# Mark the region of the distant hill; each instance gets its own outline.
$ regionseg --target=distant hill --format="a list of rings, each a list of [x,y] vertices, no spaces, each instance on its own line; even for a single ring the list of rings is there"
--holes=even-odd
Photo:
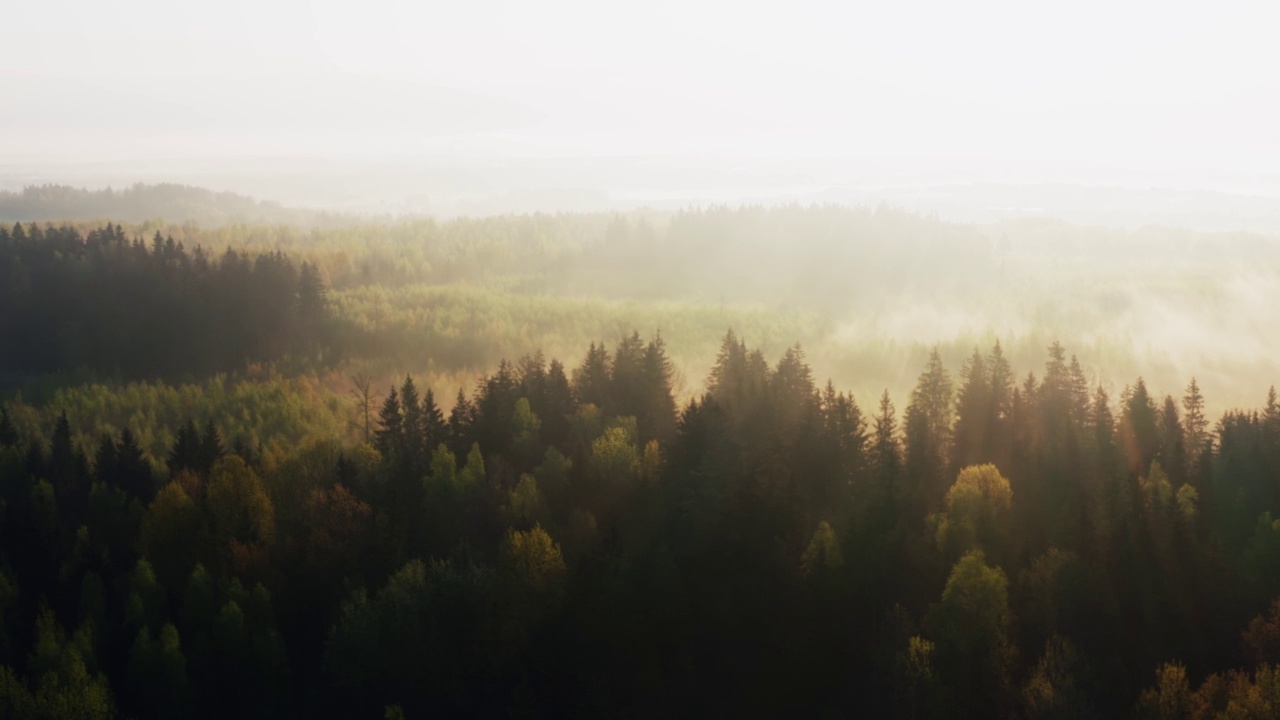
[[[173,223],[195,222],[205,226],[250,223],[315,225],[334,223],[339,217],[312,210],[285,207],[279,204],[229,192],[219,192],[193,186],[166,183],[162,184],[137,184],[121,189],[90,190],[62,185],[29,186],[17,192],[0,191],[0,222],[17,222],[106,219],[136,223],[158,218]]]

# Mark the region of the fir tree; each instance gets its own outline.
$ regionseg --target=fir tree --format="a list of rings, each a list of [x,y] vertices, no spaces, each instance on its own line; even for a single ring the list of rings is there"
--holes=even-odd
[[[222,438],[214,423],[210,420],[206,425],[200,446],[198,470],[202,473],[208,473],[218,459],[222,458],[226,453]]]
[[[12,423],[6,407],[0,406],[0,447],[15,447],[18,442],[18,435],[16,429]]]
[[[403,418],[397,389],[393,386],[384,401],[378,417],[378,428],[375,433],[375,446],[381,454],[383,458],[389,460],[399,455],[402,451],[404,440]]]
[[[201,468],[201,461],[202,447],[200,435],[193,420],[189,419],[185,425],[180,429],[167,459],[167,465],[171,477],[184,469],[200,472]]]

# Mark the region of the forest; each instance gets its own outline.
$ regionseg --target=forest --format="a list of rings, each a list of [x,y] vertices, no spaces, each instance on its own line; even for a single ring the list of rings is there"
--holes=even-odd
[[[1130,233],[1057,224],[954,225],[907,213],[819,206],[370,222],[321,227],[96,222],[14,223],[0,238],[0,717],[570,717],[1271,718],[1280,714],[1280,413],[1266,338],[1244,343],[1249,314],[1273,300],[1275,239],[1151,228]],[[1217,331],[1238,341],[1189,354],[1167,328],[1175,315],[1194,333]]]
[[[245,223],[284,223],[307,224],[337,222],[339,218],[329,214],[287,207],[231,192],[217,192],[203,188],[173,183],[148,184],[135,183],[117,190],[110,188],[91,190],[58,184],[28,185],[17,191],[0,190],[0,220],[10,222],[57,221],[90,221],[111,218],[117,221],[143,222],[160,216],[179,223],[191,222],[211,226]]]

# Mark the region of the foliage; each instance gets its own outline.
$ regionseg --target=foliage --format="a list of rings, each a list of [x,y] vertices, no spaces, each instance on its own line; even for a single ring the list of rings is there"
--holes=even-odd
[[[1060,345],[1050,345],[1044,374],[1015,384],[1001,345],[969,356],[955,388],[941,354],[925,360],[901,426],[890,392],[865,416],[854,395],[818,384],[802,348],[786,347],[774,362],[730,333],[721,336],[705,393],[681,403],[653,341],[632,332],[607,349],[597,344],[574,370],[534,352],[479,376],[446,413],[429,382],[398,374],[366,445],[352,413],[314,379],[214,382],[177,388],[157,383],[63,391],[54,398],[95,398],[61,407],[6,403],[0,457],[0,705],[14,715],[231,716],[274,714],[510,715],[516,707],[552,716],[692,714],[1048,718],[1154,713],[1156,717],[1263,717],[1274,710],[1280,563],[1280,400],[1257,412],[1230,412],[1199,441],[1200,461],[1186,455],[1192,417],[1136,381],[1115,407]],[[168,409],[152,418],[114,420],[130,403]],[[293,408],[267,421],[243,417],[259,402]],[[1241,630],[1252,667],[1230,670],[1240,651]],[[258,427],[253,443],[236,442],[242,427]]]

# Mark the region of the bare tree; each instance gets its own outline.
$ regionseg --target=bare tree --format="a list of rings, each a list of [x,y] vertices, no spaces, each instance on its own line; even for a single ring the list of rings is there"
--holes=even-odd
[[[372,435],[372,420],[379,397],[373,387],[371,378],[363,373],[357,373],[350,378],[354,388],[349,392],[355,400],[359,418],[351,423],[354,428],[363,432],[364,442],[369,442]]]

